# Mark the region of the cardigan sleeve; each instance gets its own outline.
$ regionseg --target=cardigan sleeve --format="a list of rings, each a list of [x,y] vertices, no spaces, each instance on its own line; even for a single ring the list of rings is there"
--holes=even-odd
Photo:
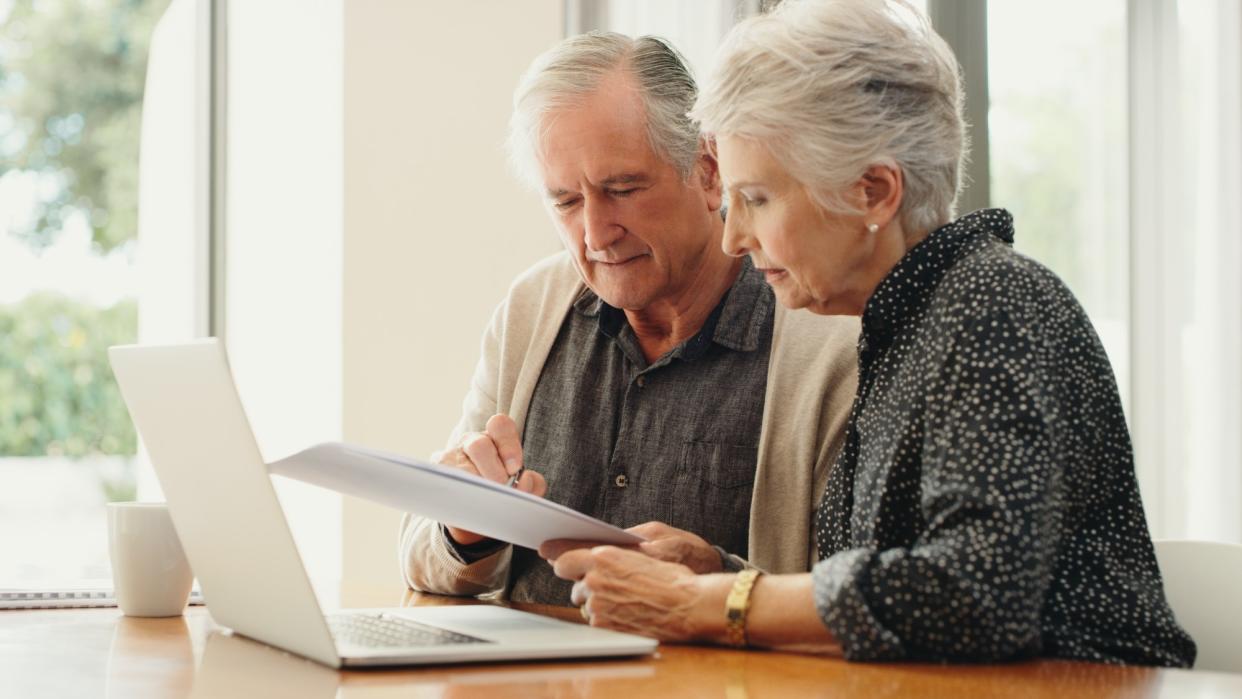
[[[560,320],[580,288],[580,280],[567,254],[562,251],[538,262],[514,281],[504,301],[496,308],[481,341],[480,358],[473,373],[469,389],[463,401],[461,415],[445,446],[453,449],[466,434],[483,431],[489,418],[498,413],[510,414],[522,429],[528,396],[519,386],[525,382],[532,387],[560,325]],[[441,594],[476,595],[502,591],[507,585],[513,546],[503,545],[499,550],[478,559],[455,552],[439,523],[408,512],[402,519],[398,540],[398,561],[407,585],[413,589]]]
[[[398,557],[405,581],[410,588],[425,592],[454,595],[478,595],[494,592],[504,587],[511,557],[512,547],[505,544],[489,555],[467,562],[452,546],[439,523],[412,513],[403,515],[399,536]],[[509,302],[505,301],[497,308],[483,337],[480,358],[473,375],[470,388],[463,402],[462,414],[446,445],[446,449],[453,449],[466,434],[483,431],[489,418],[500,411],[497,399],[500,355]]]

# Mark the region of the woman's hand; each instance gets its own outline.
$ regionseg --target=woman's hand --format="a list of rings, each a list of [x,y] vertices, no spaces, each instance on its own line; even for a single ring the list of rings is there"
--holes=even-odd
[[[661,561],[639,552],[611,546],[599,546],[595,548],[567,550],[554,560],[554,571],[559,578],[575,581],[571,596],[572,603],[582,607],[590,625],[642,634],[665,641],[716,640],[723,631],[723,597],[714,591],[718,588],[727,591],[727,586],[704,584],[716,578],[726,578],[731,576],[698,576],[685,565]]]

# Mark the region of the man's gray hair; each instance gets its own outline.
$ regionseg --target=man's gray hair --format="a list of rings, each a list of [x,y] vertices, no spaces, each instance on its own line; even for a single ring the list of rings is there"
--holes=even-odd
[[[930,231],[952,219],[967,147],[959,67],[952,51],[923,15],[903,0],[786,0],[770,13],[737,24],[717,53],[715,67],[691,113],[709,133],[751,138],[763,144],[826,210],[858,213],[841,197],[873,164],[896,165],[903,173],[905,192],[898,216],[907,232]]]
[[[699,129],[688,113],[697,96],[697,87],[682,55],[665,40],[650,36],[634,38],[619,33],[594,31],[566,39],[536,58],[519,82],[514,94],[514,105],[507,144],[511,162],[520,177],[535,189],[540,188],[538,158],[546,113],[563,108],[572,107],[594,92],[605,77],[624,69],[633,79],[645,109],[647,133],[652,149],[668,162],[688,181],[699,152]]]

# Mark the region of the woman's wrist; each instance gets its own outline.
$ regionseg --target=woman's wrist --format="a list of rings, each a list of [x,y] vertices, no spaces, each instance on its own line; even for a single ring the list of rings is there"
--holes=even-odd
[[[719,644],[727,644],[727,620],[725,611],[726,601],[737,575],[730,572],[696,576],[695,583],[697,588],[695,605],[692,611],[692,635],[695,640]]]

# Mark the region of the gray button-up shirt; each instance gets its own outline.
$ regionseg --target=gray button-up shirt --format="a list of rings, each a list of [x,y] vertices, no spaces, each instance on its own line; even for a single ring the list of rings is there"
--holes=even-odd
[[[548,483],[548,499],[625,528],[655,519],[695,533],[737,555],[746,556],[751,502],[773,327],[775,297],[747,259],[737,279],[697,334],[649,365],[623,312],[610,306],[588,290],[577,299],[562,326],[535,388],[524,430],[525,465],[543,474]],[[511,600],[568,605],[571,583],[555,578],[549,565],[533,551],[516,546],[511,567]]]

